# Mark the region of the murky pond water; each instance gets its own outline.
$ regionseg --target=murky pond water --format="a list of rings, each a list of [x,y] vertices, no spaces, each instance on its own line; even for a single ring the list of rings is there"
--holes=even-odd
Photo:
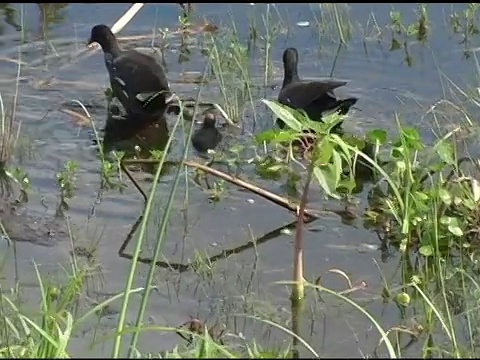
[[[29,285],[26,290],[34,305],[38,296],[33,260],[44,273],[56,277],[60,265],[68,267],[70,245],[65,224],[58,225],[55,246],[45,246],[44,239],[50,232],[50,219],[54,216],[58,198],[55,175],[67,160],[75,160],[79,165],[78,186],[68,214],[77,245],[96,246],[95,255],[105,281],[88,295],[91,304],[123,290],[131,262],[118,256],[118,249],[142,211],[143,200],[130,182],[122,195],[114,191],[107,192],[91,214],[100,184],[98,154],[88,129],[80,126],[67,114],[58,110],[63,102],[77,99],[86,104],[101,130],[107,117],[104,91],[109,81],[100,52],[78,58],[73,55],[83,48],[92,26],[99,23],[112,24],[128,9],[128,4],[69,4],[60,10],[44,35],[38,4],[15,4],[14,21],[25,24],[27,42],[21,45],[21,34],[4,18],[0,41],[0,91],[5,102],[14,93],[17,65],[7,60],[22,58],[17,115],[23,120],[23,135],[31,139],[35,157],[22,163],[28,172],[32,187],[27,210],[15,218],[21,284]],[[351,4],[347,14],[351,26],[351,40],[337,55],[338,41],[330,33],[340,30],[315,26],[327,12],[316,4],[280,4],[270,7],[271,14],[282,27],[272,46],[273,84],[280,85],[282,76],[281,55],[286,46],[298,47],[301,76],[311,78],[333,76],[350,81],[338,92],[359,97],[356,110],[349,115],[345,129],[359,134],[376,127],[393,128],[395,111],[407,122],[420,126],[428,138],[433,138],[435,129],[425,112],[437,101],[445,97],[445,75],[460,86],[471,86],[476,72],[474,59],[465,59],[463,47],[449,25],[449,15],[467,5],[428,5],[432,31],[428,42],[410,41],[407,54],[404,50],[390,51],[392,36],[385,26],[391,23],[391,4]],[[232,314],[255,313],[283,324],[289,322],[288,289],[273,282],[292,278],[292,234],[278,231],[263,243],[215,262],[213,276],[191,271],[176,273],[159,268],[156,278],[157,291],[151,297],[147,315],[149,323],[175,327],[191,317],[220,319],[232,333],[241,332],[265,343],[288,341],[287,335],[259,323],[236,318]],[[186,263],[194,258],[195,251],[207,252],[210,257],[278,229],[294,220],[291,214],[263,199],[229,185],[221,201],[212,204],[204,191],[190,184],[188,190],[188,211],[184,210],[184,190],[178,191],[170,224],[162,253],[173,263]],[[308,225],[305,254],[307,278],[312,279],[332,268],[343,269],[355,282],[366,281],[369,288],[353,296],[387,327],[401,323],[396,305],[383,305],[379,299],[381,275],[392,276],[397,265],[394,258],[383,263],[376,234],[362,228],[362,224],[347,226],[336,216],[322,218]],[[304,322],[303,336],[324,356],[355,356],[370,353],[378,340],[378,335],[363,316],[349,306],[329,302],[312,308]],[[195,22],[204,18],[220,27],[236,24],[239,38],[246,42],[249,37],[249,19],[256,18],[259,35],[263,36],[266,5],[199,4],[195,6]],[[164,53],[172,89],[183,98],[196,97],[199,85],[182,81],[189,73],[202,73],[206,63],[197,46],[192,46],[188,61],[179,61],[181,42],[178,35],[167,38],[169,45]],[[178,29],[180,9],[176,3],[145,6],[121,32],[121,36],[150,35],[155,27]],[[120,303],[114,303],[110,314],[87,327],[71,345],[72,356],[104,356],[110,353],[110,342],[90,348],[94,334],[98,337],[115,328]],[[155,244],[155,232],[165,207],[173,175],[169,172],[160,181],[146,254]],[[172,348],[181,340],[174,334],[150,332],[141,335],[140,350],[153,352]],[[261,179],[247,169],[245,176],[259,185],[279,193],[284,191],[281,185]],[[413,4],[396,4],[395,9],[403,13],[405,24],[413,23],[417,17]],[[216,83],[207,84],[202,97],[205,101],[222,103]],[[316,188],[310,195],[310,206],[316,208],[327,206],[324,197]],[[152,39],[140,38],[122,42],[127,47],[150,47]],[[343,280],[332,275],[324,284],[341,290],[344,285]],[[147,265],[140,265],[135,285],[142,286],[148,270]],[[268,128],[272,122],[269,115],[262,115],[256,131]],[[182,139],[169,156],[178,161],[181,155]],[[129,321],[135,321],[137,308],[129,309]],[[267,98],[275,98],[279,88],[266,92]],[[241,137],[242,142],[252,141],[247,130]],[[13,280],[13,273],[5,266],[5,277]],[[262,83],[262,68],[254,76]],[[263,62],[262,53],[258,51],[258,63]],[[328,206],[342,206],[330,200]],[[377,34],[380,27],[384,32],[382,38]],[[132,253],[132,244],[125,251]]]

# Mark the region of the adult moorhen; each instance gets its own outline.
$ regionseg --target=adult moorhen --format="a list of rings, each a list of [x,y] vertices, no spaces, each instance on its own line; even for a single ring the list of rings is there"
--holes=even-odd
[[[312,121],[321,121],[323,113],[330,111],[336,111],[340,114],[345,115],[353,105],[357,102],[358,98],[354,97],[343,99],[338,99],[334,93],[334,89],[346,84],[346,81],[328,80],[301,80],[298,75],[298,51],[294,48],[287,48],[283,54],[284,78],[281,90],[278,97],[278,101],[282,104],[289,106],[295,109],[303,109]],[[284,128],[284,122],[277,118],[277,123],[280,128]],[[339,123],[332,131],[338,131],[340,126]]]

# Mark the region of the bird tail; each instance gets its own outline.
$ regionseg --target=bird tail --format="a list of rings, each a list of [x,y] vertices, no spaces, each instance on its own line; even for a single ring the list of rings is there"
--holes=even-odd
[[[358,100],[358,98],[353,97],[351,98],[350,98],[338,100],[333,104],[331,108],[332,110],[336,110],[337,113],[341,115],[346,115],[350,109]]]

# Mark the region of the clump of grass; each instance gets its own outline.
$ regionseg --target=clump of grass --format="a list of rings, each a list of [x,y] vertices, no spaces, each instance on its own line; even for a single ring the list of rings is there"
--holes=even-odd
[[[461,41],[465,48],[464,54],[466,58],[470,57],[471,51],[468,49],[470,45],[472,38],[480,33],[478,9],[480,8],[480,4],[476,3],[468,3],[467,8],[462,11],[455,11],[450,14],[450,25],[454,34],[460,34],[462,38]]]
[[[349,8],[348,4],[337,4],[322,3],[318,4],[319,16],[312,9],[312,13],[316,22],[319,42],[322,43],[324,38],[328,41],[332,41],[332,39],[339,40],[340,44],[347,45],[350,41],[352,37],[353,27],[352,23],[350,19]]]
[[[20,131],[21,126],[15,122],[15,110],[16,106],[15,102],[13,102],[9,111],[5,109],[3,99],[0,94],[1,122],[0,150],[0,167],[6,167],[7,163],[11,161],[13,157],[15,152],[15,148],[19,137]]]
[[[21,127],[21,121],[17,120],[16,113],[16,95],[14,98],[9,109],[5,109],[3,99],[0,93],[0,110],[1,114],[0,133],[0,196],[4,198],[8,198],[16,192],[11,183],[15,183],[21,193],[21,198],[26,198],[26,193],[25,191],[28,187],[29,182],[26,173],[19,168],[13,167],[13,162],[18,151]]]
[[[85,280],[90,275],[87,269],[75,269],[70,280],[62,286],[51,282],[47,282],[41,277],[39,268],[34,264],[39,283],[41,312],[38,317],[25,315],[19,304],[5,293],[4,288],[0,294],[0,310],[2,315],[0,330],[2,341],[0,349],[0,358],[68,358],[68,346],[75,326],[74,321],[78,299]]]
[[[212,37],[213,42],[211,47],[209,60],[212,73],[216,77],[223,101],[222,106],[228,121],[232,124],[240,123],[243,118],[244,107],[252,98],[251,88],[252,84],[250,55],[247,46],[241,43],[235,29],[227,30],[222,38]]]
[[[63,166],[65,167],[56,174],[57,185],[59,189],[60,194],[59,195],[60,200],[57,209],[57,215],[63,215],[63,212],[69,210],[69,206],[66,200],[73,198],[75,192],[77,179],[78,165],[75,161],[69,161]]]
[[[260,35],[260,30],[256,25],[254,12],[250,19],[248,39],[240,39],[236,25],[233,20],[230,27],[217,35],[210,35],[211,47],[209,53],[210,70],[217,81],[222,100],[219,105],[221,112],[229,124],[241,125],[245,112],[249,106],[253,112],[254,127],[257,121],[257,113],[254,104],[256,95],[260,93],[261,87],[266,88],[273,74],[273,68],[271,59],[273,43],[281,30],[281,20],[278,15],[275,19],[271,11],[271,4],[266,4],[266,13],[262,16],[264,31],[264,35]],[[257,73],[258,65],[262,65],[263,85],[254,81]],[[258,51],[262,52],[263,61],[259,64],[256,60],[258,56]]]

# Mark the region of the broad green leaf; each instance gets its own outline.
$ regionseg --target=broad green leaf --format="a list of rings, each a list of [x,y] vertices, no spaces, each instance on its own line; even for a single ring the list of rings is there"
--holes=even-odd
[[[417,191],[415,193],[416,200],[419,201],[427,201],[429,198],[429,196],[423,192]]]
[[[369,140],[375,143],[377,141],[382,145],[386,143],[387,141],[388,134],[386,130],[381,129],[377,129],[367,133],[367,136]]]
[[[427,257],[432,256],[434,252],[433,249],[434,248],[430,245],[424,245],[419,248],[419,252],[422,256]]]
[[[328,171],[328,168],[323,168],[315,167],[313,171],[313,173],[323,190],[330,196],[337,199],[341,199],[340,198],[336,193],[335,195],[335,188],[332,187],[333,180],[332,182],[330,171]]]
[[[343,179],[340,181],[337,187],[340,187],[346,189],[348,193],[352,193],[355,189],[357,193],[362,191],[363,185],[362,181],[358,181],[358,185],[354,178],[352,173],[349,178]]]
[[[424,145],[421,138],[420,134],[418,130],[414,128],[403,128],[402,131],[402,135],[404,140],[406,144],[409,148],[413,148],[417,150],[420,150],[424,148]]]
[[[329,132],[336,126],[344,121],[344,116],[340,115],[339,114],[334,112],[324,117],[323,120],[324,124],[327,126],[328,132]]]
[[[450,192],[445,189],[440,189],[439,192],[439,196],[442,201],[447,205],[449,205],[452,203],[452,199],[450,193]]]
[[[472,211],[476,210],[478,205],[478,201],[474,201],[473,199],[467,198],[468,199],[464,199],[463,204],[465,207],[471,211]]]
[[[298,132],[302,131],[303,127],[301,122],[298,119],[303,117],[299,112],[286,106],[282,105],[277,102],[264,99],[262,101],[270,108],[275,115],[279,118],[290,128]]]
[[[391,150],[391,156],[394,158],[403,158],[404,156],[404,149],[400,146],[401,147],[396,147]]]
[[[313,121],[307,118],[309,117],[305,116],[305,120],[304,124],[305,128],[307,128],[312,129],[315,133],[320,134],[326,134],[328,129],[328,127],[324,122],[320,121]]]
[[[444,225],[449,225],[451,221],[451,217],[445,216],[441,216],[440,221],[441,224]]]
[[[351,158],[352,154],[355,151],[350,151],[349,146],[339,135],[335,134],[330,134],[329,137],[330,141],[336,144],[340,147],[342,151],[346,156],[346,157]]]
[[[279,143],[282,142],[289,142],[294,140],[298,138],[297,134],[294,131],[288,130],[271,129],[255,135],[256,142],[260,144],[264,142],[264,141],[268,143],[273,142]]]
[[[340,181],[341,176],[342,172],[342,160],[338,152],[334,150],[333,155],[333,164],[332,168],[333,174],[335,181],[335,188],[337,187]]]
[[[478,202],[480,198],[480,186],[479,182],[476,179],[472,179],[471,183],[472,185],[472,190],[475,203],[476,202]]]
[[[463,236],[463,232],[459,225],[458,220],[457,218],[451,218],[450,224],[448,226],[448,230],[454,235],[458,237],[459,237]]]
[[[448,229],[453,235],[458,236],[458,237],[463,236],[463,231],[461,228],[457,218],[453,217],[443,216],[440,219],[440,223],[444,225],[447,225]]]
[[[438,162],[440,163],[429,165],[428,168],[428,172],[433,173],[437,173],[443,170],[445,167],[446,166],[444,162]]]
[[[334,151],[333,144],[326,138],[323,139],[317,143],[317,151],[318,157],[315,162],[316,164],[321,165],[330,162],[330,160]]]
[[[442,160],[444,162],[450,165],[451,165],[455,166],[456,164],[454,157],[454,149],[452,144],[442,139],[435,145],[435,148],[437,153]]]
[[[397,293],[396,300],[398,303],[399,304],[403,306],[407,306],[410,304],[411,298],[409,294],[404,292],[402,292],[398,294]]]

